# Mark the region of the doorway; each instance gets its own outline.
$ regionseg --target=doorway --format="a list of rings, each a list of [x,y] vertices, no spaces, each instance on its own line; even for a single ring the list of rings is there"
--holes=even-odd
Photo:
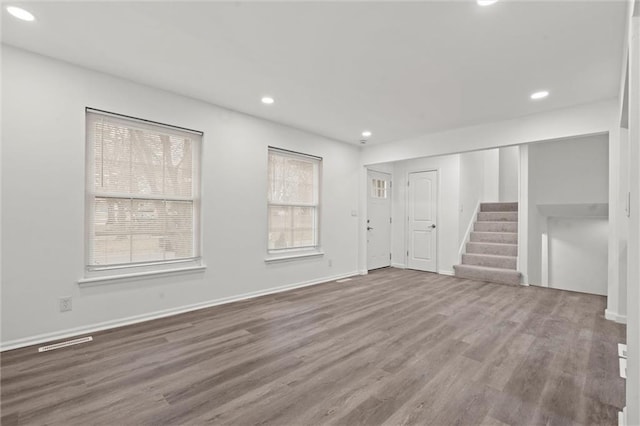
[[[369,170],[367,179],[368,185],[367,208],[367,269],[371,270],[391,266],[391,174]]]
[[[437,272],[437,205],[438,171],[424,171],[408,173],[408,213],[407,268],[431,272]]]

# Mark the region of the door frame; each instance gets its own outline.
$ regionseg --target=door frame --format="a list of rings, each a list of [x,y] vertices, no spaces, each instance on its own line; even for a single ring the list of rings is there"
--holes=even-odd
[[[408,269],[409,234],[409,194],[408,188],[409,182],[409,175],[413,173],[430,172],[435,172],[437,177],[436,198],[436,221],[437,225],[436,230],[436,273],[440,274],[440,258],[441,250],[440,231],[440,223],[439,219],[440,215],[440,188],[441,184],[440,173],[440,168],[431,168],[427,169],[423,169],[407,170],[404,179],[405,196],[404,211],[406,219],[403,216],[404,230],[404,251],[403,255],[405,268]]]
[[[391,256],[389,260],[389,267],[393,266],[392,258],[393,248],[393,223],[392,219],[394,210],[393,205],[393,181],[394,173],[392,172],[378,170],[370,167],[366,167],[366,180],[367,184],[365,185],[366,209],[366,214],[364,218],[365,225],[365,229],[368,225],[369,207],[369,193],[370,189],[369,184],[369,172],[379,173],[389,175],[389,193],[390,215],[391,223],[390,221],[389,236],[389,252]],[[365,237],[365,263],[364,268],[368,274],[368,260],[369,250],[368,243]],[[367,230],[363,232],[367,235]]]

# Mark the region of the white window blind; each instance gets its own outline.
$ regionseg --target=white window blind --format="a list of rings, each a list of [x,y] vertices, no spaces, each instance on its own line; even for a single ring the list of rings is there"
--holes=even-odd
[[[269,148],[268,165],[268,252],[275,252],[296,249],[304,249],[315,248],[319,246],[319,204],[321,160],[320,158],[273,148]]]
[[[103,113],[87,109],[87,171],[88,241],[87,268],[93,270],[193,260],[199,259],[199,173],[201,134],[172,127]]]

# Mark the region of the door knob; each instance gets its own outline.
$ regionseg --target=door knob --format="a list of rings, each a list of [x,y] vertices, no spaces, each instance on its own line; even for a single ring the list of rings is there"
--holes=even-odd
[[[435,229],[436,227],[435,223],[434,225],[433,223],[431,226],[432,229]]]
[[[370,230],[375,229],[369,226],[367,226],[367,230]]]

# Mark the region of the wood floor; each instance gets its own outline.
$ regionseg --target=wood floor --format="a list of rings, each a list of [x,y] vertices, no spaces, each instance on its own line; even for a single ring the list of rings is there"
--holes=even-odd
[[[40,354],[34,346],[1,354],[1,391],[2,425],[25,424],[232,424],[236,425],[395,424],[447,425],[452,424],[516,425],[541,424],[617,424],[617,413],[624,404],[624,382],[618,374],[617,343],[624,341],[624,327],[603,319],[604,297],[531,287],[517,287],[483,283],[422,272],[386,269],[343,283],[328,283],[94,334],[94,342]]]

